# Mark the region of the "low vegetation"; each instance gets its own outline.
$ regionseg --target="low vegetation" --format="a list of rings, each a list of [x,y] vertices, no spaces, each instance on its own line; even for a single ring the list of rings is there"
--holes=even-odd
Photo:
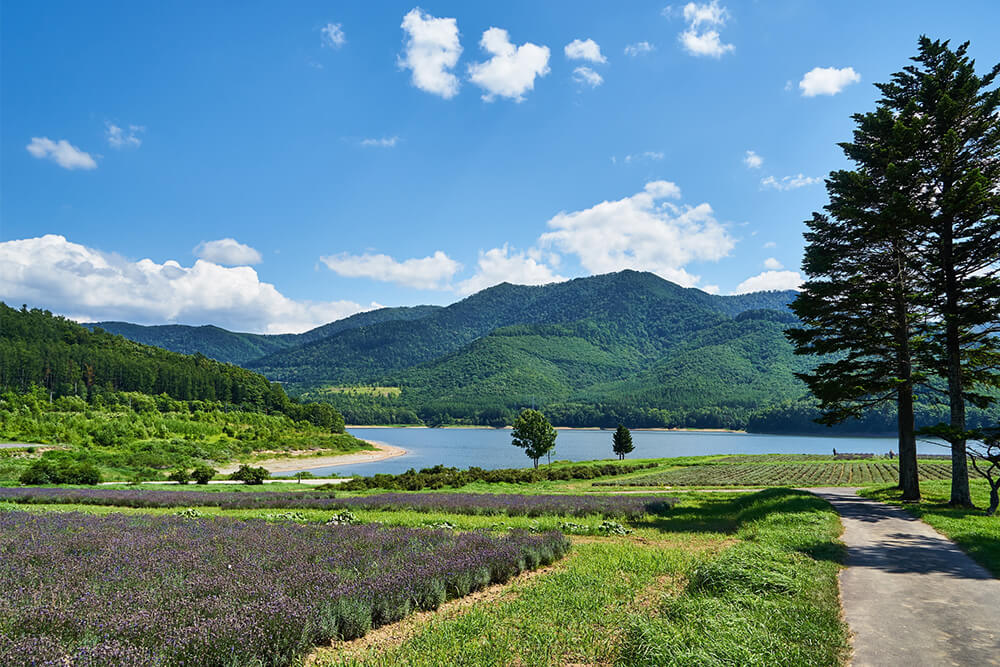
[[[63,664],[183,665],[291,664],[318,643],[362,636],[372,628],[400,620],[415,610],[433,610],[450,598],[458,597],[562,558],[570,544],[559,532],[538,535],[516,532],[493,538],[482,533],[369,526],[309,525],[216,519],[0,511],[0,552],[17,553],[20,557],[0,559],[0,660],[6,665]]]
[[[634,519],[644,515],[664,512],[676,501],[672,498],[634,495],[542,495],[449,493],[389,493],[366,496],[336,498],[331,495],[294,492],[263,492],[259,493],[48,488],[0,488],[0,500],[26,504],[86,504],[146,508],[214,506],[230,509],[243,508],[322,509],[355,509],[404,510],[461,514],[527,516],[557,515],[578,517],[595,515],[604,517]]]
[[[722,463],[679,467],[657,473],[595,483],[599,485],[620,486],[858,486],[895,482],[898,478],[898,466],[890,461],[861,461],[835,462],[800,463]],[[925,480],[950,478],[950,463],[927,463],[919,464],[919,476]]]

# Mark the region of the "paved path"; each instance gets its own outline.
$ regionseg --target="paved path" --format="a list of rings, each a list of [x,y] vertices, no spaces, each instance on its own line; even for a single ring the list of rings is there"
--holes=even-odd
[[[969,666],[1000,665],[1000,583],[950,541],[928,525],[893,506],[857,496],[854,488],[808,489],[832,503],[841,516],[845,530],[842,538],[848,548],[846,566],[840,577],[845,616],[854,636],[854,666],[901,665],[908,667],[955,665]]]

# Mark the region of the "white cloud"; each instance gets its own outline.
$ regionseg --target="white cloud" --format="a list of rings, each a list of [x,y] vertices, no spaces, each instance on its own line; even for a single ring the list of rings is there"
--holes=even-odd
[[[715,220],[711,206],[706,203],[695,206],[682,206],[663,200],[680,198],[680,189],[676,184],[665,181],[652,181],[640,193],[615,201],[605,201],[580,211],[562,212],[547,222],[552,230],[539,238],[540,247],[554,247],[565,253],[576,254],[583,268],[592,273],[607,273],[629,268],[654,272],[665,278],[686,286],[695,286],[700,278],[687,272],[686,265],[694,261],[714,261],[726,256],[734,246],[734,242],[724,227]]]
[[[772,241],[769,241],[764,243],[762,247],[766,249],[767,248],[772,248],[776,247],[776,243]]]
[[[472,64],[468,66],[469,80],[486,91],[482,97],[487,102],[493,101],[497,96],[509,98],[517,102],[523,101],[525,93],[533,89],[536,78],[544,76],[550,72],[548,64],[550,52],[548,47],[527,43],[517,47],[511,42],[507,31],[496,27],[492,27],[484,32],[480,45],[482,49],[492,56],[488,61]]]
[[[642,41],[636,43],[627,45],[624,49],[624,54],[633,57],[642,54],[652,52],[656,47],[647,41]]]
[[[592,39],[583,40],[575,39],[564,47],[564,53],[566,58],[572,60],[584,60],[596,63],[606,63],[607,59],[602,55],[599,45]]]
[[[25,147],[31,155],[40,159],[49,159],[68,170],[81,169],[89,170],[97,168],[97,164],[91,155],[72,145],[66,140],[53,141],[45,137],[33,137],[31,142]]]
[[[338,49],[347,43],[347,35],[345,35],[343,25],[339,23],[328,23],[319,30],[323,35],[323,46],[328,46],[332,49]]]
[[[371,138],[364,138],[359,142],[361,146],[368,147],[373,147],[390,148],[395,147],[399,141],[399,136],[391,136],[393,137]]]
[[[840,92],[847,86],[861,80],[860,74],[850,67],[840,69],[834,68],[824,68],[816,67],[805,74],[799,84],[803,97],[811,97],[819,95],[834,95]]]
[[[761,180],[761,186],[765,188],[770,188],[782,191],[786,191],[806,186],[817,184],[822,182],[822,178],[818,177],[810,177],[804,176],[801,172],[795,176],[785,176],[779,179],[769,175]]]
[[[762,157],[751,150],[747,150],[743,161],[746,166],[753,169],[757,169],[761,167],[764,161]]]
[[[457,291],[465,296],[503,282],[526,285],[538,285],[564,281],[568,279],[557,274],[547,265],[542,260],[540,253],[536,250],[525,252],[512,252],[506,244],[501,248],[494,248],[486,252],[480,251],[475,275],[457,285]]]
[[[664,159],[665,153],[661,151],[644,151],[644,152],[626,155],[621,159],[623,163],[628,164],[641,161],[658,161]],[[617,164],[619,158],[612,156],[611,160],[613,164]]]
[[[113,123],[106,122],[106,138],[109,145],[114,148],[119,149],[127,147],[132,147],[137,148],[141,145],[142,141],[138,135],[145,131],[145,127],[137,125],[130,125],[125,129]]]
[[[592,69],[585,66],[575,67],[573,74],[573,78],[577,83],[589,85],[594,88],[600,86],[603,82],[603,77]]]
[[[352,255],[346,253],[320,257],[321,261],[334,272],[345,277],[362,277],[384,282],[391,282],[419,289],[448,289],[452,278],[463,267],[460,263],[450,258],[443,251],[436,251],[432,256],[408,259],[400,262],[385,254],[374,254]]]
[[[689,27],[679,35],[679,40],[686,51],[692,55],[699,56],[708,56],[718,58],[724,54],[734,50],[734,45],[723,43],[717,28],[724,26],[730,15],[727,9],[719,5],[717,0],[713,0],[709,3],[701,4],[690,2],[683,7],[683,17]]]
[[[412,84],[421,90],[449,99],[459,92],[459,80],[450,70],[456,65],[462,50],[460,43],[456,18],[438,18],[422,12],[419,8],[413,8],[403,19],[401,26],[407,36],[404,54],[398,58],[398,63],[401,68],[412,70]]]
[[[700,288],[705,292],[711,294],[718,294],[720,291],[720,286],[713,284],[711,285],[706,285]]]
[[[738,285],[732,294],[742,294],[751,292],[777,290],[798,290],[803,282],[801,275],[794,271],[784,271],[768,270],[745,280]]]
[[[30,303],[81,321],[122,320],[150,324],[177,322],[192,324],[212,323],[232,330],[273,333],[298,332],[378,306],[373,303],[366,307],[351,301],[318,302],[295,301],[282,295],[272,284],[261,282],[255,270],[249,267],[225,267],[200,259],[188,268],[171,259],[159,265],[148,258],[135,262],[68,241],[63,236],[46,236],[0,243],[0,292],[8,303]]]
[[[780,270],[784,268],[783,264],[775,258],[771,257],[765,259],[763,264],[766,269],[773,270]]]
[[[252,265],[262,262],[262,256],[257,250],[250,246],[240,243],[231,237],[210,241],[202,241],[193,250],[193,254],[200,259],[223,265],[234,266]]]

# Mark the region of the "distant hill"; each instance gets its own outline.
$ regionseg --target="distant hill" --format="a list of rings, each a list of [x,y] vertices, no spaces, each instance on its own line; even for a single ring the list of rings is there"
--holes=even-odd
[[[115,321],[88,323],[83,325],[91,329],[100,328],[110,333],[117,334],[137,342],[185,354],[199,353],[212,359],[244,366],[257,359],[279,351],[312,342],[349,329],[387,321],[419,319],[441,308],[440,306],[424,306],[385,308],[364,312],[326,324],[301,334],[285,334],[271,335],[233,332],[214,326],[161,325],[147,326]]]
[[[649,272],[625,271],[541,286],[499,284],[419,319],[387,321],[350,329],[312,342],[278,351],[247,364],[275,380],[296,384],[375,382],[456,352],[477,339],[505,327],[530,324],[563,325],[588,321],[612,336],[624,336],[645,359],[661,355],[686,334],[717,324],[748,310],[766,308],[786,309],[795,292],[774,292],[722,297],[679,286]]]

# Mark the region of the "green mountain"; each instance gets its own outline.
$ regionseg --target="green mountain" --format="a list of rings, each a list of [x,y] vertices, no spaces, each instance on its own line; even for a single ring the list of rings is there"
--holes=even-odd
[[[542,286],[498,285],[416,320],[383,322],[346,330],[323,339],[270,354],[247,365],[278,381],[297,385],[377,383],[422,364],[430,363],[459,351],[476,340],[507,327],[519,325],[567,325],[590,322],[609,338],[606,344],[621,352],[626,345],[645,360],[658,357],[687,334],[724,322],[747,310],[766,308],[784,309],[792,296],[792,292],[775,292],[723,297],[681,287],[650,273],[626,271]],[[630,368],[618,361],[622,373]]]
[[[232,332],[212,325],[199,326],[169,325],[144,326],[125,322],[110,321],[84,324],[92,330],[98,328],[143,344],[155,346],[184,354],[199,353],[214,360],[241,365],[245,365],[264,356],[324,338],[346,330],[388,321],[403,321],[421,318],[439,309],[439,306],[417,306],[411,307],[383,308],[354,315],[316,328],[301,334],[285,334],[273,335]]]

